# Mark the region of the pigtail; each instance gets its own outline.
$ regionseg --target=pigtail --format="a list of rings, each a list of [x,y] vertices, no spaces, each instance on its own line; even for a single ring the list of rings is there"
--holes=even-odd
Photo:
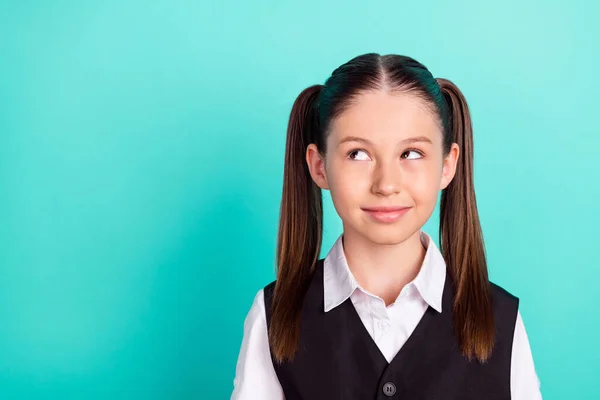
[[[440,247],[449,267],[455,286],[455,295],[453,307],[455,330],[463,354],[470,359],[474,357],[484,363],[491,355],[494,345],[495,328],[491,292],[491,286],[489,282],[483,236],[477,209],[474,187],[473,164],[473,137],[471,117],[466,99],[456,85],[449,80],[438,78],[448,110],[450,135],[460,148],[460,153],[454,178],[446,189],[442,191],[440,206]]]
[[[273,356],[279,362],[292,359],[297,349],[299,340],[301,312],[304,296],[314,272],[314,267],[320,253],[322,234],[323,215],[321,190],[311,178],[306,160],[306,148],[311,143],[316,143],[319,132],[318,107],[319,96],[323,85],[314,85],[303,90],[293,104],[288,124],[285,156],[283,190],[280,211],[276,258],[277,268],[277,275],[272,304],[272,312],[269,330],[269,339]]]

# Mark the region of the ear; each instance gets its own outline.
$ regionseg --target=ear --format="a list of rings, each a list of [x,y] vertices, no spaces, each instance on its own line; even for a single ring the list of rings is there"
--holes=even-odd
[[[444,158],[443,163],[442,176],[440,186],[440,190],[444,189],[450,184],[453,179],[455,175],[458,160],[460,155],[460,151],[459,147],[457,143],[453,143],[449,152],[447,156]]]
[[[329,186],[327,182],[327,178],[325,172],[325,160],[321,156],[316,145],[312,143],[307,146],[306,156],[306,160],[311,176],[313,180],[321,189],[325,189],[329,190]]]

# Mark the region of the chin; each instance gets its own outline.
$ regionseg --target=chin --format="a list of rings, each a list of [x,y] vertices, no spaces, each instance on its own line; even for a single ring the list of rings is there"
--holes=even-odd
[[[363,227],[362,231],[364,236],[370,240],[370,241],[379,245],[395,245],[404,242],[414,234],[416,230],[400,224],[392,224],[390,225],[368,226]]]

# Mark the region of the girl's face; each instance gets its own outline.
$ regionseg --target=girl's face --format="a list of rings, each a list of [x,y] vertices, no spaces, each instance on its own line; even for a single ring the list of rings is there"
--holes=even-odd
[[[447,157],[443,159],[442,130],[432,112],[426,108],[422,100],[413,95],[405,93],[387,93],[383,91],[370,91],[362,95],[332,123],[331,132],[327,140],[327,152],[325,160],[321,159],[314,144],[308,145],[306,157],[313,179],[321,189],[330,190],[334,207],[342,220],[345,233],[357,233],[378,244],[393,244],[402,242],[419,230],[429,219],[435,207],[439,191],[447,187],[454,175],[459,151],[455,143]],[[403,215],[394,221],[380,222],[364,209],[382,207],[409,207]]]

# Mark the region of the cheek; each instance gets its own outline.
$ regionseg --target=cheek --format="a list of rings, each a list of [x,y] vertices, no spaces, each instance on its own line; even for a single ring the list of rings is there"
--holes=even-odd
[[[370,188],[368,173],[364,168],[353,167],[341,162],[331,166],[327,174],[328,183],[331,197],[335,207],[340,215],[344,215],[344,209],[353,208],[355,204],[363,201],[365,194],[369,192]]]
[[[339,170],[334,174],[328,177],[328,181],[330,188],[332,198],[339,202],[350,201],[354,200],[369,188],[369,180],[365,177],[348,168]]]
[[[415,200],[423,202],[436,201],[441,178],[441,167],[432,163],[430,164],[424,164],[412,169],[407,170],[407,178],[404,184],[411,189],[410,190]]]

